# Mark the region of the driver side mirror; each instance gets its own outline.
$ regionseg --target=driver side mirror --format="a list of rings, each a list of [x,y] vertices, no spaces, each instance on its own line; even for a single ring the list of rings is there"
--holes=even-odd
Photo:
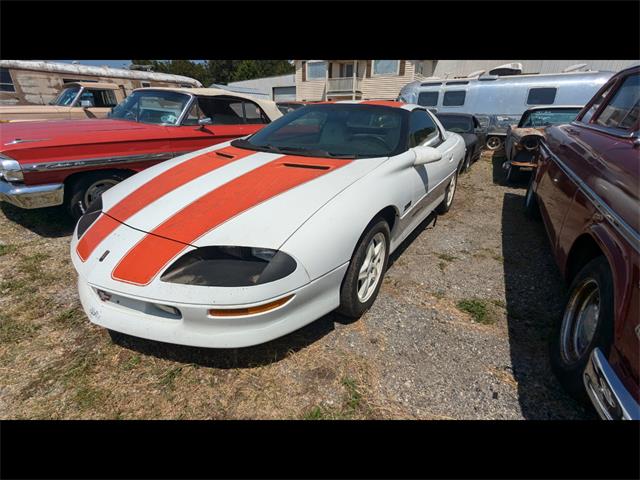
[[[435,162],[439,161],[442,157],[440,151],[435,148],[427,146],[418,146],[413,148],[415,155],[414,165],[421,165]]]
[[[93,103],[89,100],[81,100],[81,106],[84,110],[84,108],[89,108],[93,107]]]
[[[201,130],[204,130],[204,127],[207,125],[212,125],[212,120],[210,117],[206,117],[198,120],[198,124]]]

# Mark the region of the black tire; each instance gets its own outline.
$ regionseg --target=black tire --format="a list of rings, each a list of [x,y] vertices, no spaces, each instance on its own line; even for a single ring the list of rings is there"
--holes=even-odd
[[[532,176],[528,184],[528,187],[524,199],[524,210],[525,216],[531,219],[536,220],[540,220],[541,218],[537,195],[533,189],[533,182],[535,175]]]
[[[614,312],[614,303],[613,280],[610,268],[605,257],[600,256],[587,263],[574,278],[569,289],[569,297],[562,319],[556,326],[552,340],[550,356],[551,366],[556,376],[567,391],[571,395],[577,400],[588,404],[588,396],[583,385],[583,373],[592,352],[597,346],[607,357],[613,340]],[[569,339],[573,330],[566,327],[571,325],[572,313],[587,301],[582,297],[588,294],[589,290],[595,283],[597,287],[598,301],[599,306],[593,336],[582,352],[567,348],[569,340],[563,342],[563,338]]]
[[[502,138],[498,136],[493,135],[488,137],[485,144],[486,148],[492,151],[496,152],[501,150],[504,146],[504,142]]]
[[[380,288],[388,265],[390,238],[390,229],[385,219],[377,218],[370,223],[370,226],[361,238],[359,243],[355,250],[341,286],[340,295],[340,305],[337,310],[337,312],[351,319],[356,319],[363,315],[371,306],[377,297]],[[385,250],[384,260],[379,278],[373,292],[364,302],[360,300],[358,293],[358,280],[359,274],[365,260],[369,246],[372,241],[380,232],[384,236]]]
[[[468,151],[466,154],[462,164],[462,166],[460,170],[461,173],[467,173],[469,170],[471,165],[471,161],[472,151]]]
[[[443,215],[447,213],[450,209],[453,203],[455,196],[455,192],[457,188],[457,178],[458,174],[456,172],[450,181],[445,192],[445,197],[441,203],[436,207],[435,212],[439,215]],[[453,187],[453,193],[449,200],[450,191]]]
[[[88,173],[77,179],[71,184],[66,203],[67,209],[72,218],[77,221],[87,210],[90,204],[96,199],[90,195],[89,189],[99,192],[98,196],[107,189],[125,179],[127,175],[123,173],[105,172],[96,172]]]

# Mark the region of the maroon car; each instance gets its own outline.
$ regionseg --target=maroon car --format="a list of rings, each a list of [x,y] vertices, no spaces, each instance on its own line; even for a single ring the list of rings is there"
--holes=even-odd
[[[589,398],[602,418],[610,419],[640,419],[640,393],[639,380],[640,358],[640,147],[639,124],[640,96],[640,65],[622,71],[610,79],[570,124],[549,127],[546,131],[546,140],[541,143],[540,163],[525,195],[525,210],[531,215],[541,215],[558,265],[570,287],[566,306],[552,343],[551,360],[555,373],[570,393],[577,397]]]

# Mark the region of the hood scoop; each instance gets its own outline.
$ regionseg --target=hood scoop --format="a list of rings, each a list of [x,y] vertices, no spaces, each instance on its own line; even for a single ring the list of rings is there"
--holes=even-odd
[[[330,166],[322,165],[308,164],[298,163],[283,163],[282,165],[289,168],[300,168],[305,169],[324,170],[328,170],[332,168]]]

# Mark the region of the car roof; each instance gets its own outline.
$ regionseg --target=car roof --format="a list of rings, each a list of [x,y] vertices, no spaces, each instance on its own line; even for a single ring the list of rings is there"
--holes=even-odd
[[[144,87],[133,90],[134,91],[143,91],[147,90],[156,91],[169,91],[182,93],[199,96],[223,96],[240,98],[252,101],[260,106],[269,116],[272,121],[282,116],[282,114],[274,101],[257,98],[251,95],[234,92],[227,90],[212,88],[198,88],[176,87]]]
[[[526,112],[540,110],[544,110],[565,109],[572,108],[581,109],[585,106],[583,105],[548,105],[544,106],[538,106],[532,107],[526,110]]]

